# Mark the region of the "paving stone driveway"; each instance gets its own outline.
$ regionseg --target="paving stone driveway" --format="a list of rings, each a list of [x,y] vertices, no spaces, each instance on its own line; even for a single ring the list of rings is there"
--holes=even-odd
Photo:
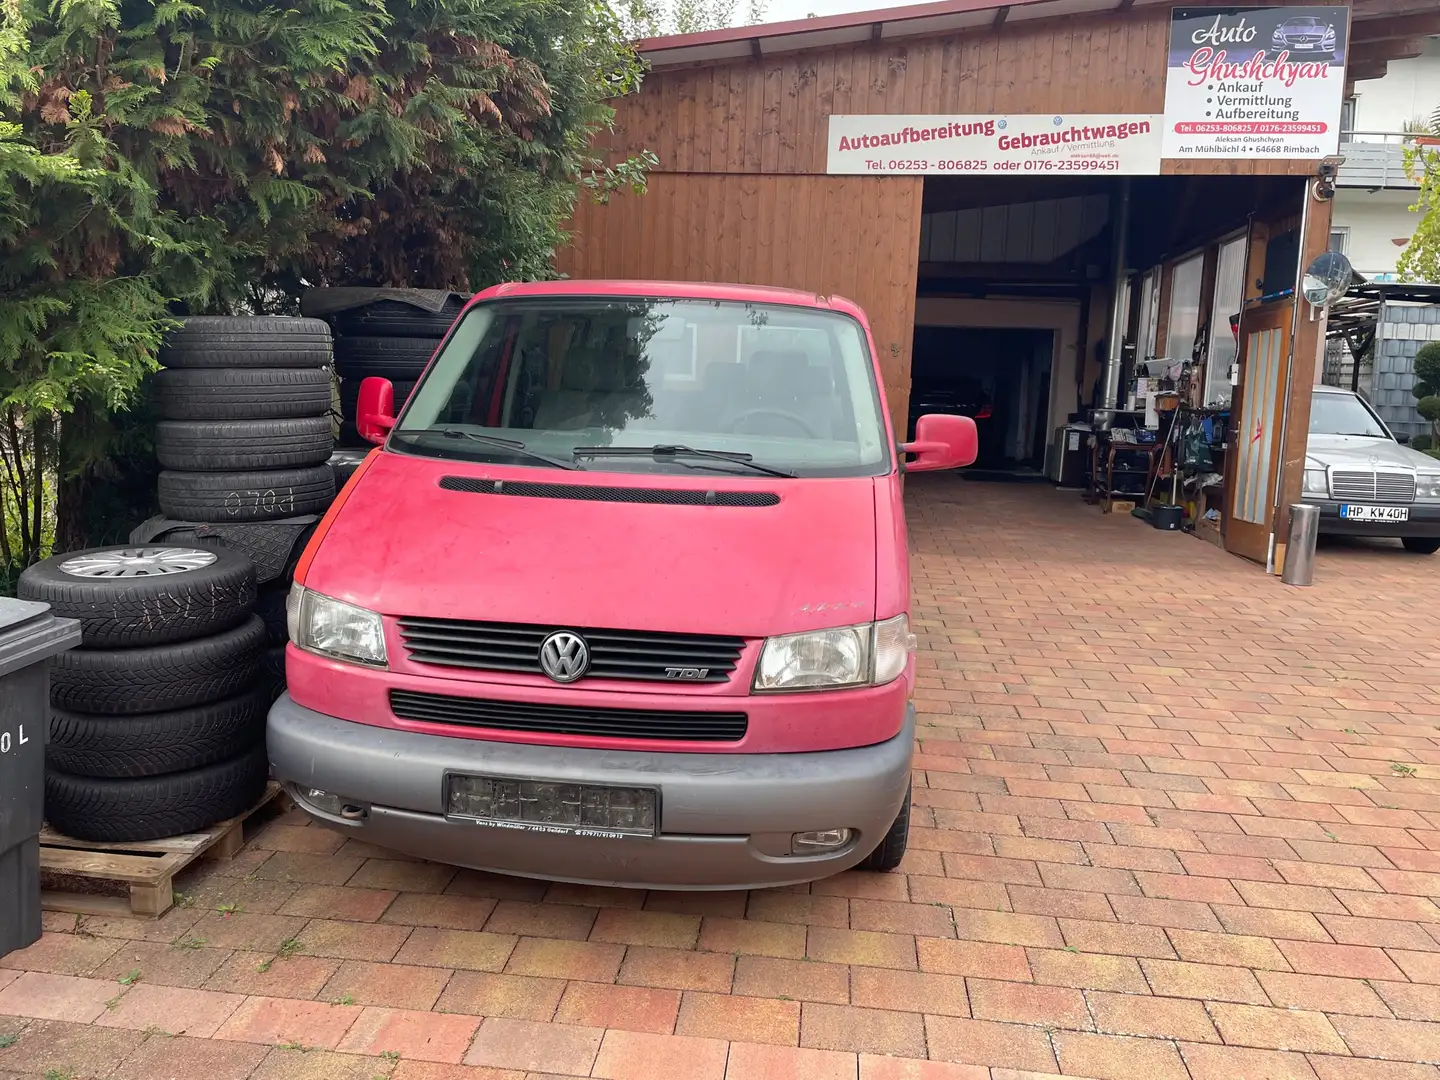
[[[744,894],[667,894],[548,885],[402,860],[286,816],[268,826],[240,857],[182,881],[186,903],[155,923],[48,917],[44,940],[0,966],[0,1076],[68,1080],[516,1080],[554,1076],[696,1080],[1014,1080],[1052,1073],[1119,1080],[1440,1080],[1440,756],[1436,576],[1440,562],[1378,547],[1326,550],[1313,589],[1292,589],[1190,537],[1158,534],[1129,518],[1107,518],[1054,491],[915,477],[910,482],[922,721],[911,848],[902,874],[844,876],[805,888]]]

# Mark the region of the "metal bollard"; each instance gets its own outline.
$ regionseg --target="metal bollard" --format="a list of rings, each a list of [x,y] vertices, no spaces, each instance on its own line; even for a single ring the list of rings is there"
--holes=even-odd
[[[1317,506],[1305,504],[1293,504],[1290,508],[1291,514],[1290,525],[1281,580],[1288,585],[1307,586],[1312,585],[1320,512]]]

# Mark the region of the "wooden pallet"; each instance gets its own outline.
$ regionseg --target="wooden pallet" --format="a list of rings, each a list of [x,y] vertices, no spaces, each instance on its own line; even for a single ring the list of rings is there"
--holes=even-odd
[[[159,917],[174,904],[173,877],[200,858],[229,860],[243,848],[245,821],[281,796],[281,786],[272,780],[260,800],[246,812],[203,831],[157,840],[123,843],[80,841],[56,832],[46,823],[40,834],[40,860],[42,877],[59,875],[72,881],[78,879],[128,889],[128,896],[102,895],[76,890],[42,889],[41,899],[44,910],[110,917]]]

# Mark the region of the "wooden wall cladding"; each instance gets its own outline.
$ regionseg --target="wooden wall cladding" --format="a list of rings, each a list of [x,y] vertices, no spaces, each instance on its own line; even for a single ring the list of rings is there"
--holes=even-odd
[[[604,206],[583,198],[570,226],[571,246],[557,253],[557,269],[574,278],[635,278],[731,282],[787,287],[843,296],[860,304],[869,317],[891,412],[902,437],[910,384],[910,358],[917,279],[922,182],[919,178],[693,174],[653,173],[645,195],[619,194]]]
[[[604,141],[609,152],[619,159],[647,148],[658,155],[664,172],[824,174],[830,114],[943,114],[957,117],[1036,113],[1163,113],[1169,7],[1151,6],[1121,13],[1013,22],[945,37],[898,39],[650,73],[638,94],[616,101],[615,132]],[[1166,163],[1165,172],[1225,174],[1313,172],[1313,164],[1299,161],[1244,160]]]

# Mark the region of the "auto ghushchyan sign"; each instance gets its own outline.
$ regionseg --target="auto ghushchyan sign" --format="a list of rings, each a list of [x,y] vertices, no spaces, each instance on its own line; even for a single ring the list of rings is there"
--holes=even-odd
[[[1182,8],[1173,8],[1170,31],[1162,146],[1163,157],[1186,159],[1255,158],[1317,159],[1337,153],[1349,25],[1348,7],[1280,7]]]

